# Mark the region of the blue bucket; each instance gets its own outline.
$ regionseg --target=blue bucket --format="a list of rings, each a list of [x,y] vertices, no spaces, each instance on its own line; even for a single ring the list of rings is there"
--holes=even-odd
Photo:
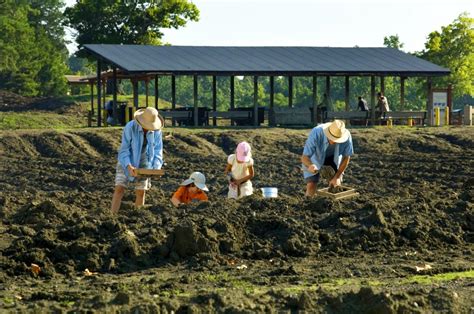
[[[278,197],[278,188],[274,187],[263,187],[265,188],[261,188],[262,193],[264,198],[274,198]]]

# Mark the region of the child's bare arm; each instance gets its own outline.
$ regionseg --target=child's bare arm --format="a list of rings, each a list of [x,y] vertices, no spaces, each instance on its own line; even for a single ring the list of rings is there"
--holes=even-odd
[[[231,172],[232,168],[232,165],[231,164],[227,164],[225,169],[224,174],[227,175],[227,173]]]
[[[174,195],[171,199],[172,204],[176,207],[180,207],[179,206],[181,203],[178,198],[177,199]]]

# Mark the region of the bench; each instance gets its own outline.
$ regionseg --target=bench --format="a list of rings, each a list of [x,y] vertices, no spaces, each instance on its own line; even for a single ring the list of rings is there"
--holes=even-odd
[[[368,111],[344,111],[336,112],[332,111],[330,112],[325,112],[324,119],[325,117],[325,121],[328,120],[340,119],[349,120],[362,120],[369,119],[370,117],[370,112]]]
[[[282,126],[287,125],[312,125],[312,116],[311,111],[309,107],[299,107],[291,108],[275,107],[270,110],[270,119],[272,125],[278,125]]]
[[[383,116],[383,120],[387,121],[390,120],[407,120],[407,125],[411,125],[408,121],[410,121],[410,119],[417,120],[419,121],[419,125],[423,125],[425,124],[425,120],[427,117],[427,112],[425,111],[391,111],[389,112],[384,112]]]
[[[192,122],[193,120],[193,113],[192,111],[188,111],[168,110],[160,110],[160,115],[165,119],[170,119],[175,121],[180,125],[184,124],[186,125]]]
[[[351,125],[362,125],[367,126],[370,119],[370,111],[333,111],[329,112],[324,112],[323,122],[327,122],[331,121],[335,119],[349,120]]]

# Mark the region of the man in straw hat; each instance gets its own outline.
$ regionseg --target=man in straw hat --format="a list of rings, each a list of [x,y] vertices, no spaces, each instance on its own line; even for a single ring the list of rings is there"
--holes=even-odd
[[[313,128],[305,144],[303,153],[301,159],[303,166],[304,177],[307,184],[306,189],[306,196],[310,197],[314,195],[317,189],[317,184],[320,178],[320,170],[325,165],[331,166],[335,172],[334,176],[329,181],[329,186],[337,186],[341,184],[342,176],[349,163],[350,158],[353,154],[352,138],[350,133],[345,127],[345,123],[339,119],[323,124]]]
[[[145,205],[145,191],[151,188],[151,183],[149,178],[137,178],[137,168],[157,169],[161,169],[163,164],[162,147],[162,134],[161,129],[164,125],[164,121],[155,108],[148,107],[146,108],[137,110],[134,115],[134,119],[126,124],[123,131],[121,145],[118,151],[118,162],[116,167],[115,188],[112,200],[111,211],[114,213],[118,212],[125,189],[130,183],[134,186],[136,195],[135,206],[139,207]]]

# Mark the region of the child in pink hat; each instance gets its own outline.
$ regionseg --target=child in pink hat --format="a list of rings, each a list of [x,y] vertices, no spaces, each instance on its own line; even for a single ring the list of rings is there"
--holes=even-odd
[[[226,170],[225,168],[225,173],[229,179],[229,187],[228,198],[239,198],[253,194],[253,187],[250,180],[254,177],[254,170],[253,166],[254,162],[252,158],[250,145],[246,142],[240,142],[236,149],[236,153],[228,156]]]

